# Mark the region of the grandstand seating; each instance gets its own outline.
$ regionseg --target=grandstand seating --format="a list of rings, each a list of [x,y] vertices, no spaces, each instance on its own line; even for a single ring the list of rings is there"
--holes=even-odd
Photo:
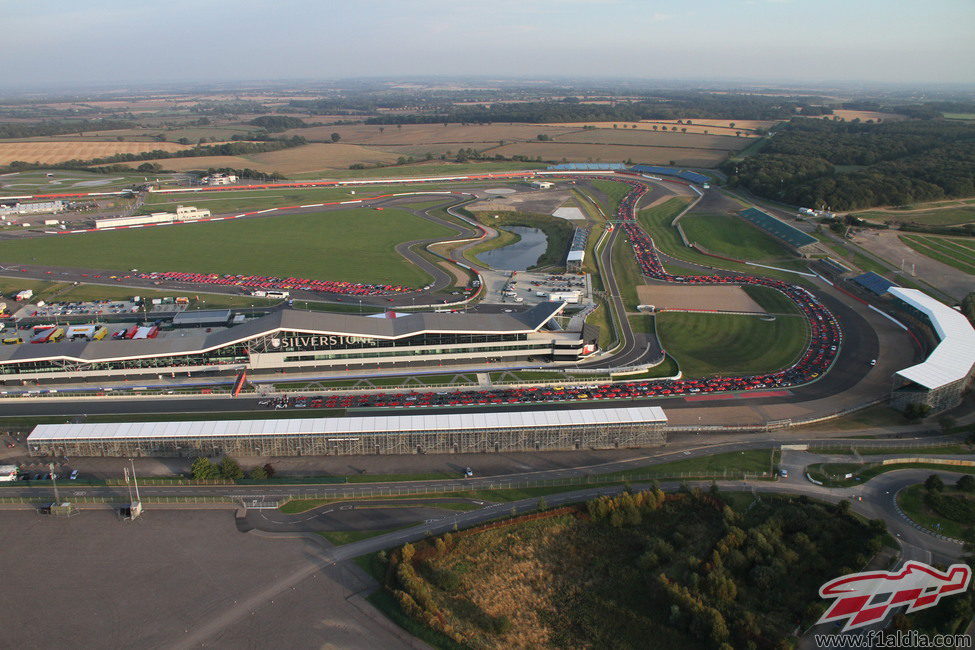
[[[547,171],[608,171],[625,170],[626,166],[621,163],[564,163],[553,165],[546,168]]]
[[[888,292],[890,288],[898,285],[873,272],[868,272],[850,279],[853,282],[878,296]]]
[[[646,165],[638,164],[629,168],[629,171],[642,174],[654,174],[674,176],[694,183],[702,184],[709,183],[710,179],[706,175],[673,167]]]
[[[738,213],[741,217],[767,232],[798,249],[808,245],[818,243],[816,238],[760,210],[753,208],[749,208]]]

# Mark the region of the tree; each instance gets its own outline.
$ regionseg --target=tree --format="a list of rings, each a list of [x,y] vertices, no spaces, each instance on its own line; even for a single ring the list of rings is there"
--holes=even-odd
[[[931,408],[928,404],[912,403],[906,406],[904,410],[904,415],[909,421],[914,422],[922,420],[930,412]]]
[[[971,475],[965,475],[960,477],[956,483],[956,488],[962,491],[969,492],[975,492],[975,478]]]
[[[224,478],[234,480],[238,480],[244,478],[244,473],[242,469],[236,461],[229,457],[225,457],[220,464],[219,469],[220,475]]]
[[[681,132],[685,134],[687,133],[687,129],[686,127],[682,127],[681,130]]]
[[[250,470],[249,474],[249,478],[256,480],[265,480],[269,477],[263,466],[258,466]]]
[[[276,472],[275,468],[269,463],[267,463],[262,467],[266,473],[268,478],[273,478]]]
[[[736,123],[732,122],[729,123],[729,128],[735,129],[734,128]]]
[[[217,478],[219,472],[217,466],[212,463],[207,457],[198,457],[193,462],[191,466],[192,475],[194,480],[205,480]]]
[[[385,128],[381,126],[379,128],[379,132],[382,134],[384,132]]]
[[[341,139],[341,135],[337,132],[333,132],[330,136],[330,140],[334,143],[339,141]]]
[[[940,492],[944,490],[944,483],[938,475],[932,474],[925,480],[924,485],[925,489],[929,492]]]
[[[547,134],[538,134],[536,138],[540,141],[550,141],[552,137]]]

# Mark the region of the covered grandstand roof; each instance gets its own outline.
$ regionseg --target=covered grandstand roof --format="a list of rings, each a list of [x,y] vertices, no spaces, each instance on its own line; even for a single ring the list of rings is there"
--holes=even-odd
[[[675,167],[648,165],[637,164],[629,168],[630,171],[643,174],[655,174],[675,176],[691,182],[703,184],[711,182],[708,176],[699,173],[681,169]]]
[[[760,228],[797,248],[817,243],[817,239],[801,230],[778,219],[767,213],[755,208],[749,208],[740,212],[740,216]]]
[[[859,285],[877,295],[882,295],[888,292],[889,288],[897,286],[893,282],[873,272],[868,272],[861,275],[851,278],[851,281]]]
[[[893,287],[888,291],[893,296],[921,312],[927,317],[938,336],[940,342],[927,358],[919,364],[899,371],[895,374],[929,389],[935,389],[966,378],[975,364],[975,330],[964,315],[919,290]]]
[[[563,163],[550,166],[545,169],[548,171],[580,171],[621,170],[627,169],[625,165],[621,163]]]
[[[564,302],[543,302],[524,312],[494,314],[426,312],[405,315],[394,319],[378,319],[348,314],[282,309],[240,325],[208,334],[191,334],[183,336],[174,333],[154,339],[136,340],[81,341],[58,343],[0,346],[0,363],[61,359],[89,362],[202,353],[279,331],[289,331],[318,335],[336,335],[393,340],[425,333],[511,334],[536,332],[565,307]]]
[[[444,431],[650,423],[665,423],[667,419],[661,407],[628,407],[627,408],[538,410],[449,414],[393,415],[359,417],[167,422],[148,422],[38,425],[27,438],[28,442],[83,440],[200,438],[221,438],[254,436],[334,435]]]

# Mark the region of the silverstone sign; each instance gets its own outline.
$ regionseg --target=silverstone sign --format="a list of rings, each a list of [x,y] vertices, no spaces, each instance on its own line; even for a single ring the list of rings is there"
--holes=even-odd
[[[272,347],[282,347],[292,349],[326,349],[336,347],[377,346],[378,339],[364,337],[333,335],[311,335],[307,336],[295,336],[272,339]]]

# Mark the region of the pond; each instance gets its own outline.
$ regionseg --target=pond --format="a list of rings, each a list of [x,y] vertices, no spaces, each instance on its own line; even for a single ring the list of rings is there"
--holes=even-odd
[[[508,226],[502,229],[520,235],[520,240],[509,245],[489,251],[478,254],[478,259],[495,269],[504,270],[522,271],[534,266],[545,252],[547,247],[547,239],[545,233],[540,229],[521,226]]]

